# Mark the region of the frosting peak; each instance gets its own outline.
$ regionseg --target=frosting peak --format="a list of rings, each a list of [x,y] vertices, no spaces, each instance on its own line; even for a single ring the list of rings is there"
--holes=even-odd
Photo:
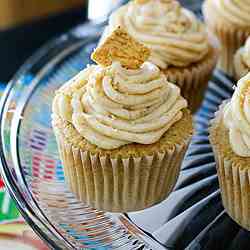
[[[149,1],[141,5],[142,6],[137,6],[138,10],[137,10],[139,15],[135,17],[137,23],[142,25],[142,26],[153,25],[155,29],[161,30],[165,32],[169,32],[184,33],[191,25],[190,21],[187,16],[183,15],[181,5],[176,1],[163,1],[157,0],[155,1]],[[132,11],[136,8],[131,4],[129,7],[129,11]]]
[[[177,67],[184,67],[199,61],[208,53],[209,47],[208,38],[204,26],[198,21],[193,13],[186,9],[182,8],[178,2],[173,0],[150,0],[146,1],[132,1],[119,9],[111,15],[109,25],[104,33],[104,37],[110,33],[118,26],[122,27],[133,37],[150,48],[152,52],[151,53],[150,61],[163,69],[173,65]]]
[[[182,109],[187,107],[187,102],[181,97],[179,88],[168,82],[165,77],[156,66],[148,62],[144,63],[139,69],[134,70],[123,68],[119,62],[114,62],[111,66],[107,67],[95,66],[91,66],[82,72],[74,79],[61,88],[57,93],[53,103],[53,113],[70,122],[78,132],[82,136],[91,143],[103,149],[114,149],[130,143],[151,144],[158,141],[165,132],[176,122],[182,117]]]
[[[229,129],[229,137],[231,146],[234,152],[238,155],[242,157],[250,157],[250,73],[242,78],[238,83],[234,93],[230,102],[225,106],[224,111],[224,122],[225,126]]]

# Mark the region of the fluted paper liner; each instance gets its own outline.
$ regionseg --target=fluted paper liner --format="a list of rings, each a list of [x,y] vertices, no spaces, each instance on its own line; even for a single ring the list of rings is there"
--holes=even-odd
[[[217,171],[219,179],[219,182],[223,204],[227,212],[231,218],[244,228],[250,231],[250,167],[243,164],[244,160],[237,162],[229,157],[224,156],[220,151],[217,144],[217,139],[215,135],[216,131],[219,133],[218,129],[218,125],[221,121],[222,111],[222,107],[219,112],[216,114],[216,118],[212,121],[212,125],[210,129],[210,140],[212,144],[215,157],[217,165]]]
[[[220,17],[215,18],[213,13],[210,13],[211,10],[207,7],[205,2],[205,4],[203,7],[203,12],[205,19],[206,23],[208,26],[209,30],[213,32],[218,38],[221,44],[221,52],[218,64],[218,68],[226,73],[231,76],[235,75],[234,74],[234,64],[233,66],[234,56],[235,52],[244,44],[247,38],[250,34],[250,24],[248,28],[236,26],[231,23],[229,24]],[[220,21],[215,19],[220,18]]]
[[[231,160],[223,159],[219,156],[217,156],[219,163],[219,165],[217,169],[218,173],[223,203],[229,215],[239,224],[246,229],[250,231],[250,210],[249,212],[250,204],[250,172],[246,169],[240,169],[240,166],[234,166],[234,164]]]
[[[117,158],[112,158],[108,155],[92,154],[91,152],[85,151],[79,148],[75,148],[71,145],[66,143],[63,134],[58,131],[54,128],[59,149],[60,156],[63,163],[66,181],[68,182],[70,190],[81,200],[96,209],[113,212],[124,212],[141,210],[158,203],[165,199],[173,189],[179,176],[181,164],[188,146],[190,138],[183,140],[183,145],[175,145],[170,149],[163,152],[161,151],[138,157],[123,158],[121,155]]]
[[[220,69],[229,75],[232,76],[234,75],[234,64],[233,66],[234,54],[236,53],[237,49],[241,47],[245,42],[247,38],[250,34],[250,31],[247,32],[239,29],[229,28],[231,29],[226,29],[226,26],[216,27],[217,31],[216,35],[217,34],[222,45],[221,55],[218,64],[218,68]]]
[[[208,54],[202,61],[185,68],[170,67],[170,68],[163,71],[167,77],[170,82],[174,83],[180,87],[182,96],[188,101],[188,106],[192,113],[194,113],[198,110],[202,103],[205,92],[207,88],[208,83],[212,75],[214,69],[217,63],[218,53],[218,49],[215,44],[214,47],[211,46],[210,50]]]

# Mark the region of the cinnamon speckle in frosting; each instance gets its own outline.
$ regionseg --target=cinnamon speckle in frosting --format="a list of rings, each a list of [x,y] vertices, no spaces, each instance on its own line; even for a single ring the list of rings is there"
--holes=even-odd
[[[225,106],[224,111],[224,122],[225,126],[229,129],[229,136],[230,144],[233,150],[238,156],[245,157],[250,157],[250,73],[246,75],[246,76],[239,80],[231,101]]]
[[[206,56],[209,50],[209,46],[208,37],[205,28],[192,12],[181,7],[178,1],[172,0],[149,0],[147,1],[132,1],[127,4],[116,11],[111,15],[109,24],[104,33],[103,37],[105,37],[118,26],[120,26],[128,32],[129,34],[152,50],[150,58],[150,61],[164,70],[170,66],[184,67],[201,60]]]
[[[207,6],[211,8],[211,9],[215,15],[219,15],[222,19],[226,20],[229,24],[232,23],[241,27],[250,27],[250,14],[249,16],[250,10],[250,4],[249,0],[208,0],[207,2]]]
[[[134,45],[140,51],[145,49],[145,46],[141,44],[128,35],[126,31],[118,28],[109,36],[105,40],[91,56],[101,65],[93,65],[88,67],[67,83],[62,86],[56,93],[52,107],[54,115],[70,123],[80,135],[92,144],[100,148],[109,150],[116,149],[124,145],[133,143],[144,144],[152,144],[158,141],[169,129],[173,125],[183,117],[183,109],[187,108],[187,102],[180,94],[180,89],[176,86],[168,82],[166,77],[157,66],[149,62],[145,62],[147,56],[139,58],[140,53],[133,54]],[[118,36],[116,35],[122,33],[123,40],[119,40],[120,45],[125,41],[129,40],[128,44],[120,48],[122,52],[118,53],[117,41],[112,40]],[[110,61],[103,63],[103,59],[106,55],[110,55]],[[131,68],[128,62],[131,62],[134,66]],[[144,64],[137,64],[138,60]],[[151,52],[147,48],[146,52]]]
[[[57,91],[53,104],[53,113],[72,124],[79,134],[91,143],[103,149],[114,149],[134,142],[142,144],[151,144],[159,140],[164,133],[183,116],[182,110],[187,107],[187,102],[181,97],[179,88],[167,81],[165,75],[152,63],[146,62],[138,70],[131,70],[122,67],[119,62],[114,62],[111,66],[107,67],[95,66],[91,66],[77,76],[75,82],[71,81]],[[113,88],[115,84],[118,88]]]

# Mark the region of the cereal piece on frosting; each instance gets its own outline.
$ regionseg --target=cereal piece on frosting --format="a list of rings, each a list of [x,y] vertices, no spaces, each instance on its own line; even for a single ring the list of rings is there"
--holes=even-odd
[[[137,69],[149,58],[150,54],[150,49],[146,47],[142,44],[138,42],[133,38],[125,31],[121,27],[117,27],[94,51],[91,56],[92,60],[100,65],[105,66],[109,66],[115,61],[119,61],[123,67],[130,69]]]

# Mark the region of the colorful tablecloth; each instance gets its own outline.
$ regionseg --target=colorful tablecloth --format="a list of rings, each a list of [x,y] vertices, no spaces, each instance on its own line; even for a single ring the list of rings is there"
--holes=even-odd
[[[5,188],[0,176],[0,250],[46,250],[48,249],[43,242],[39,240],[28,225],[27,225],[16,207],[14,202],[9,195]],[[0,97],[5,89],[5,84],[0,83]]]

